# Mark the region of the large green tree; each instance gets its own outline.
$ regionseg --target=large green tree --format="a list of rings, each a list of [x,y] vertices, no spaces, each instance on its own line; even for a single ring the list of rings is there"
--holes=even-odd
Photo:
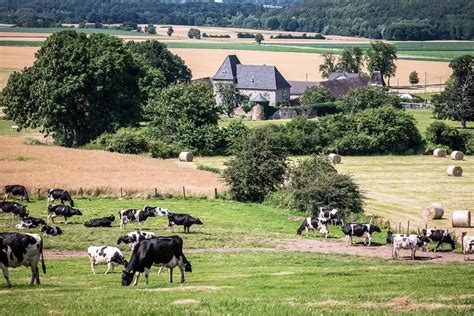
[[[178,82],[189,82],[192,76],[191,71],[180,57],[171,53],[164,44],[154,40],[150,40],[143,42],[128,42],[127,45],[130,49],[133,52],[142,58],[147,64],[161,72],[165,76],[167,84]]]
[[[323,78],[328,78],[330,73],[337,72],[338,70],[338,61],[337,57],[334,53],[330,52],[328,53],[323,53],[322,55],[323,59],[323,63],[319,66],[319,71],[320,71]]]
[[[460,121],[462,128],[466,128],[467,122],[469,120],[474,120],[474,56],[470,55],[465,55],[454,59],[450,62],[449,66],[453,69],[453,73],[448,81],[446,85],[445,91],[438,95],[433,96],[432,100],[434,105],[434,112],[437,118],[442,119],[450,119]]]
[[[304,93],[300,101],[302,105],[314,105],[319,103],[323,103],[332,101],[332,97],[330,91],[324,88],[315,86],[315,87],[308,88]]]
[[[352,47],[350,48],[345,48],[342,53],[339,59],[338,66],[337,64],[338,71],[342,72],[357,73],[361,72],[362,68],[364,65],[364,55],[362,49],[359,47]]]
[[[398,59],[397,54],[397,50],[395,45],[379,41],[374,41],[376,42],[371,42],[371,48],[367,51],[368,63],[368,69],[371,73],[375,71],[380,71],[383,85],[387,85],[384,78],[388,78],[388,86],[390,83],[390,78],[395,76],[396,71],[397,67],[395,61]]]
[[[241,94],[234,83],[219,83],[217,86],[217,94],[219,95],[221,103],[220,105],[223,113],[227,114],[231,118],[236,108],[249,100],[248,96]]]
[[[238,141],[234,143],[233,152],[234,157],[225,163],[227,167],[224,172],[223,177],[229,185],[229,192],[233,199],[240,201],[251,202],[261,202],[267,193],[275,191],[283,182],[287,166],[287,157],[285,149],[280,145],[281,141],[262,129],[256,129]]]
[[[146,99],[144,88],[140,86],[140,80],[148,76],[147,82],[153,82],[158,85],[159,74],[144,69],[119,38],[103,34],[93,34],[89,36],[73,31],[63,31],[50,36],[36,55],[37,59],[32,66],[20,72],[13,73],[4,89],[0,100],[8,119],[12,119],[21,128],[42,128],[44,132],[53,136],[56,142],[65,146],[80,146],[97,137],[104,132],[113,131],[123,126],[133,126],[141,120],[141,102]]]
[[[400,98],[393,94],[388,93],[379,87],[365,87],[351,90],[341,101],[341,107],[345,113],[355,113],[370,108],[379,108],[385,105],[389,105],[395,108],[401,109]]]

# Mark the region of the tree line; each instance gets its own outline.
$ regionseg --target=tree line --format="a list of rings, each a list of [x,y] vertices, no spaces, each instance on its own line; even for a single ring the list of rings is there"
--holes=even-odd
[[[143,24],[171,24],[220,26],[310,32],[393,40],[420,40],[451,39],[468,40],[474,38],[474,2],[469,0],[460,0],[446,1],[442,0],[420,1],[364,0],[355,1],[343,0],[315,0],[279,9],[267,9],[258,4],[233,2],[217,3],[185,3],[181,4],[161,3],[151,0],[138,1],[134,0],[121,1],[117,0],[103,1],[81,0],[60,1],[56,0],[36,0],[16,1],[0,0],[0,20],[5,23],[12,23],[26,27],[49,27],[64,23],[122,23],[128,21]]]

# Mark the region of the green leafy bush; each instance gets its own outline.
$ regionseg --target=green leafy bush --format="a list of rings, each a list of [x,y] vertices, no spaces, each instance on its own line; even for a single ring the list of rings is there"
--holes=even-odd
[[[170,143],[164,142],[160,140],[154,140],[150,142],[150,152],[152,157],[155,158],[160,158],[165,159],[170,158],[174,158],[178,157],[180,152],[185,151],[185,149],[181,144],[177,143]]]
[[[355,89],[351,91],[342,99],[341,103],[341,107],[345,113],[355,113],[366,109],[373,108],[379,108],[388,105],[398,109],[402,109],[401,101],[399,97],[393,94],[391,94],[378,87],[365,87],[363,88]]]
[[[465,133],[459,132],[456,128],[448,126],[448,125],[441,121],[434,121],[427,127],[426,132],[426,137],[427,141],[437,145],[443,145],[448,147],[452,150],[458,150],[465,151],[466,147],[466,142],[468,141],[468,137]]]
[[[250,202],[261,202],[268,193],[276,190],[278,186],[282,184],[287,166],[287,157],[285,149],[281,146],[277,138],[261,129],[256,129],[243,137],[240,141],[235,143],[232,150],[234,157],[226,163],[227,168],[224,170],[223,177],[229,185],[229,193],[232,198],[239,201]]]
[[[128,154],[140,154],[148,152],[149,147],[149,143],[144,134],[143,130],[135,128],[120,128],[115,134],[105,133],[100,136],[95,142],[100,148],[113,152],[123,153]]]

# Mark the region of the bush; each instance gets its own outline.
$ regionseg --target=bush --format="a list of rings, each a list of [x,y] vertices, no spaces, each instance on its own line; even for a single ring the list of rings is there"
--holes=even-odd
[[[459,132],[456,128],[448,126],[448,125],[441,121],[434,121],[427,127],[426,132],[426,140],[431,143],[438,145],[442,145],[447,146],[453,150],[458,150],[465,151],[468,139],[468,135],[464,133]]]
[[[398,109],[402,109],[402,105],[400,103],[400,98],[397,96],[389,93],[380,88],[374,87],[365,87],[363,88],[355,89],[351,91],[343,98],[341,103],[341,107],[345,113],[355,113],[370,108],[378,108],[387,105],[391,106]]]
[[[166,143],[162,141],[158,140],[155,140],[150,142],[150,152],[152,157],[155,158],[160,158],[164,159],[171,158],[176,158],[178,157],[180,152],[185,151],[185,149],[181,144],[177,143]]]
[[[229,193],[232,198],[239,201],[250,202],[261,202],[268,193],[276,190],[278,186],[282,184],[287,166],[287,156],[283,147],[279,144],[278,139],[267,133],[262,129],[257,129],[249,133],[238,142],[234,144],[232,152],[234,157],[225,163],[227,167],[224,171],[223,176],[229,186]]]
[[[113,152],[123,153],[128,154],[141,154],[147,152],[149,148],[149,144],[144,134],[142,129],[132,128],[121,128],[114,134],[105,133],[100,136],[95,142],[100,148]]]
[[[338,174],[327,157],[314,156],[308,159],[301,160],[293,167],[289,171],[289,178],[290,180],[288,188],[272,194],[268,196],[267,202],[276,204],[281,207],[287,207],[297,209],[304,212],[319,215],[319,207],[325,206],[355,213],[363,213],[363,201],[364,197],[358,186],[350,176]]]
[[[328,102],[332,101],[332,97],[330,92],[326,89],[321,87],[311,87],[306,90],[300,100],[302,106],[303,105],[313,105],[315,104]]]

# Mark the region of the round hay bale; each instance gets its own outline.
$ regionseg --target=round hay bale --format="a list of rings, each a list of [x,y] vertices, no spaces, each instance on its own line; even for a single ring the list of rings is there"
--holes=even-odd
[[[452,212],[452,226],[455,227],[470,227],[471,219],[471,215],[470,211],[466,210],[457,210]]]
[[[182,162],[192,162],[194,157],[192,153],[190,152],[181,152],[179,155],[179,160]]]
[[[329,154],[329,157],[331,161],[335,164],[340,164],[342,161],[342,157],[339,155],[334,153],[330,153],[332,154]]]
[[[440,219],[443,217],[444,213],[444,209],[441,203],[432,203],[432,204],[424,206],[422,209],[422,214],[424,218],[429,219]]]
[[[463,160],[464,156],[464,153],[460,151],[453,151],[450,156],[451,156],[452,161],[453,160]]]
[[[438,157],[442,158],[447,156],[447,152],[446,149],[440,148],[438,148],[434,150],[433,155],[434,157]]]
[[[447,169],[447,173],[449,176],[460,177],[462,176],[463,171],[461,167],[459,166],[449,166]]]

